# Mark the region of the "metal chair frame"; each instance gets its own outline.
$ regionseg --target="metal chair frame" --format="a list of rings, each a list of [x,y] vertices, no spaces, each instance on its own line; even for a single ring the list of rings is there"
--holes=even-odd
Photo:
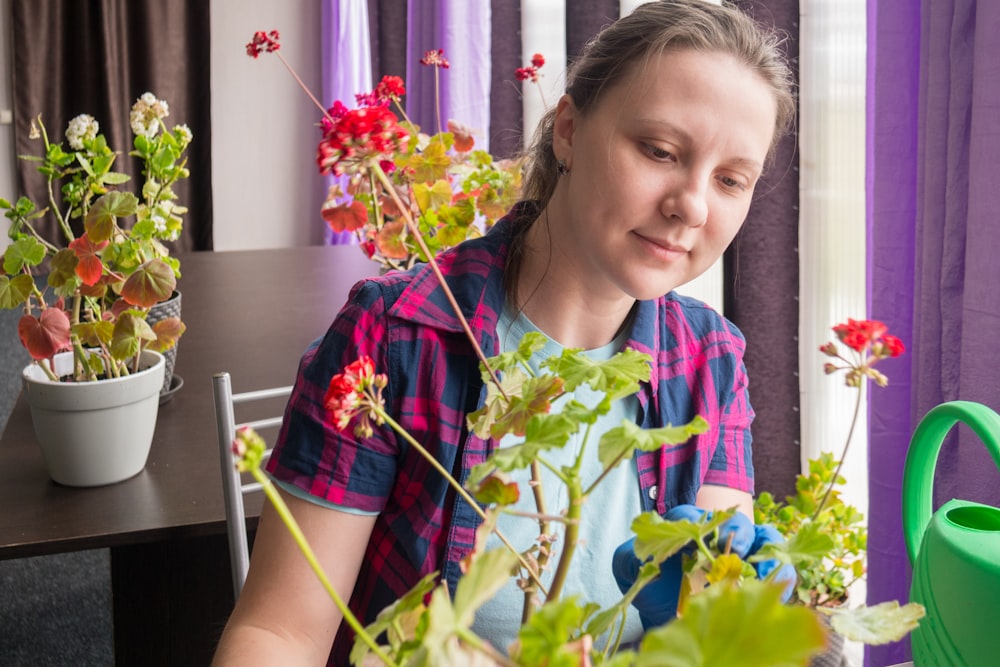
[[[225,504],[227,531],[234,598],[238,599],[246,578],[249,565],[249,548],[244,499],[247,494],[261,491],[261,485],[254,481],[246,482],[236,468],[232,445],[237,430],[245,426],[259,430],[280,426],[282,419],[281,415],[248,421],[237,422],[235,418],[235,406],[274,398],[287,397],[291,394],[292,385],[238,393],[233,393],[230,374],[225,371],[213,375],[213,390],[216,413],[220,460]],[[265,461],[271,452],[269,448],[265,455]]]

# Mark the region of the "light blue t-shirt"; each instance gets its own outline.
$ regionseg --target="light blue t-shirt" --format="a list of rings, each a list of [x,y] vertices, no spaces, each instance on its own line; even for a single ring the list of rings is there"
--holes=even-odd
[[[635,460],[630,460],[615,467],[588,498],[583,508],[580,538],[562,596],[579,595],[582,602],[596,602],[604,609],[622,598],[612,574],[611,559],[616,547],[633,536],[630,527],[631,520],[642,512]],[[525,595],[512,580],[478,611],[472,629],[504,653],[517,637]],[[592,426],[581,474],[585,488],[598,477],[601,468],[597,455],[597,445],[602,434],[626,420],[635,421],[639,410],[637,397],[632,396],[614,403],[610,411]],[[499,517],[498,528],[520,552],[528,549],[538,537],[538,525],[536,519],[504,513]],[[505,309],[497,326],[502,352],[514,351],[525,333],[539,330],[523,315]],[[569,503],[565,486],[546,466],[540,466],[547,508],[551,514],[564,510]],[[582,445],[583,429],[565,447],[544,453],[545,458],[557,469],[573,464]],[[514,508],[527,513],[538,513],[530,485],[530,470],[514,471],[511,478],[519,484],[521,495]],[[607,360],[619,351],[627,338],[627,331],[607,345],[583,353],[594,361]],[[641,639],[642,628],[637,612],[630,606],[622,641],[624,645]],[[572,398],[588,406],[595,406],[601,397],[587,386],[581,386],[552,407],[557,412],[561,403]],[[537,373],[541,361],[561,353],[565,348],[549,338],[546,344],[528,363]],[[562,547],[558,539],[552,546],[553,554],[541,578],[547,588],[551,583]],[[506,548],[494,534],[489,535],[486,550]],[[507,436],[500,443],[501,447],[520,444],[521,438]],[[561,537],[563,525],[552,522],[552,531]],[[607,638],[595,638],[601,646]]]

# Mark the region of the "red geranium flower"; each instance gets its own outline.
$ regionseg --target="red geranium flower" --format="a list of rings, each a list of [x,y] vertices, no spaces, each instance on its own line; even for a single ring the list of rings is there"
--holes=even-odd
[[[341,175],[345,173],[362,170],[370,160],[382,160],[384,155],[394,153],[403,147],[408,137],[407,131],[398,124],[398,120],[392,112],[383,106],[370,106],[348,111],[342,116],[331,121],[318,147],[317,162],[321,174]]]
[[[262,31],[255,32],[252,41],[246,45],[246,50],[248,55],[256,59],[262,51],[270,52],[274,52],[280,49],[279,34],[278,30],[272,30],[268,32]]]

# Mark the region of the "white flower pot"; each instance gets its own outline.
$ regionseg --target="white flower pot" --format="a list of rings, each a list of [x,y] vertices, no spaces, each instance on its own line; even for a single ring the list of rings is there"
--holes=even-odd
[[[156,423],[165,365],[163,355],[144,350],[140,365],[143,370],[129,376],[89,382],[52,382],[36,364],[27,365],[22,374],[22,387],[31,412],[34,428],[51,478],[61,484],[78,487],[100,486],[124,480],[140,472],[146,464]],[[72,372],[72,352],[55,355],[54,370],[58,377]]]

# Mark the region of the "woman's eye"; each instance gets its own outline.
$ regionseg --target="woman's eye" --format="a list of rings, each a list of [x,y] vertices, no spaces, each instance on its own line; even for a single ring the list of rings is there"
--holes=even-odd
[[[723,185],[728,188],[732,188],[744,190],[745,188],[743,184],[739,181],[731,177],[727,176],[722,176],[718,179],[723,183]]]
[[[643,148],[648,155],[654,159],[664,161],[673,159],[673,154],[666,150],[649,144],[643,144]]]

